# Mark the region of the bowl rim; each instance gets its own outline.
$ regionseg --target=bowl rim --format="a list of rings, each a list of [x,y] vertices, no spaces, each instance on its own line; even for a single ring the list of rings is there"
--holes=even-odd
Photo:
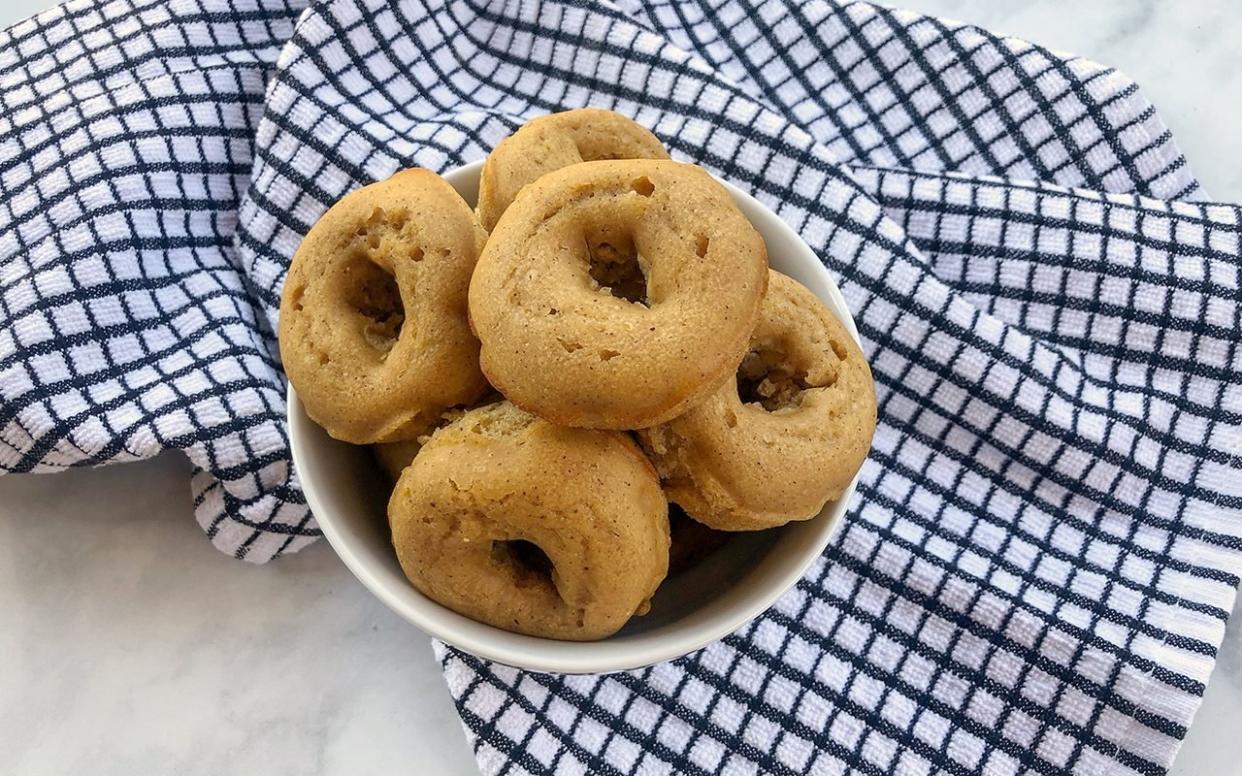
[[[377,576],[369,561],[362,558],[313,483],[299,476],[311,468],[303,436],[314,422],[307,416],[291,382],[287,382],[287,416],[293,464],[308,505],[324,537],[352,574],[391,610],[427,634],[472,655],[512,667],[539,672],[572,674],[607,673],[637,669],[688,655],[740,629],[768,609],[801,578],[822,554],[843,521],[846,504],[854,493],[861,473],[861,467],[836,501],[828,503],[834,514],[820,514],[809,522],[826,524],[799,551],[796,559],[774,577],[766,592],[712,625],[676,639],[656,640],[615,653],[593,648],[610,643],[609,637],[598,641],[572,642],[526,636],[474,621],[488,638],[457,630],[448,622],[412,607]],[[857,327],[841,293],[826,268],[802,238],[775,213],[746,192],[727,181],[712,176],[727,189],[742,209],[763,212],[769,227],[784,232],[804,249],[811,271],[817,275],[825,293],[811,291],[832,310],[856,342],[860,341]],[[504,646],[506,640],[517,637],[559,645],[554,657]],[[454,181],[478,175],[484,160],[473,161],[443,173],[442,177],[458,188]],[[409,586],[409,590],[436,609],[461,617]]]

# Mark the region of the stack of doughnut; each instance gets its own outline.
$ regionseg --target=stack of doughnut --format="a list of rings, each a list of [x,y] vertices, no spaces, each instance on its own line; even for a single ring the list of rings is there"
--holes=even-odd
[[[660,141],[645,128],[609,110],[581,109],[534,119],[498,144],[484,163],[476,211],[434,172],[413,168],[348,194],[328,210],[305,237],[292,260],[280,303],[279,340],[283,366],[309,416],[339,441],[369,446],[394,483],[387,511],[393,545],[403,571],[417,590],[458,613],[506,630],[553,639],[590,640],[605,638],[649,608],[653,593],[672,569],[703,556],[728,532],[764,530],[815,517],[848,486],[868,453],[877,405],[869,366],[854,339],[811,291],[769,268],[764,241],[721,185],[700,167],[671,161]],[[670,537],[670,501],[685,514]]]

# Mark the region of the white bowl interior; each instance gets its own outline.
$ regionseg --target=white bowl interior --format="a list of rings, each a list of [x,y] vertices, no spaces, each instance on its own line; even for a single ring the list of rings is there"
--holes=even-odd
[[[737,534],[699,564],[663,582],[647,615],[634,618],[617,634],[598,642],[566,642],[515,634],[468,619],[423,596],[404,577],[392,547],[386,517],[389,484],[374,464],[369,449],[334,440],[307,416],[291,385],[287,394],[291,443],[296,470],[312,511],[329,542],[359,580],[398,614],[433,636],[479,657],[526,669],[570,673],[594,673],[632,669],[685,655],[739,628],[768,607],[801,576],[825,548],[855,487],[852,483],[840,501],[828,504],[817,518],[768,531]],[[817,257],[785,223],[749,195],[726,183],[738,205],[766,240],[771,267],[799,281],[821,298],[857,340],[857,331],[840,293]],[[471,205],[475,204],[481,161],[460,167],[444,176]]]

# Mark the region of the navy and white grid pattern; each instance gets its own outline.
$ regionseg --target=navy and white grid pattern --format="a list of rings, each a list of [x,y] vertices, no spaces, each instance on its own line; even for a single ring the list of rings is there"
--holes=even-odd
[[[340,0],[300,7],[263,0],[74,2],[8,30],[0,44],[0,466],[16,472],[136,459],[177,447],[193,459],[197,515],[221,550],[262,562],[316,537],[289,462],[274,326],[283,273],[302,234],[343,192],[412,164],[443,170],[477,158],[530,116],[583,104],[614,108],[651,127],[673,151],[750,190],[796,229],[833,271],[858,322],[878,385],[881,423],[839,538],[799,584],[752,624],[690,657],[631,673],[572,677],[517,672],[438,645],[438,656],[485,774],[1015,773],[1158,774],[1166,771],[1202,697],[1242,569],[1242,351],[1239,347],[1242,209],[1208,203],[1161,121],[1133,84],[1113,70],[963,25],[861,3],[713,0],[544,1]]]

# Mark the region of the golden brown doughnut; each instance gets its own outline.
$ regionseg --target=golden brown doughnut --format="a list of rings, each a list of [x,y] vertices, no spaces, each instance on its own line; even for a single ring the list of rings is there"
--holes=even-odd
[[[371,445],[372,453],[379,467],[390,480],[395,482],[407,466],[412,462],[424,443],[429,437],[428,432],[425,431],[413,439]]]
[[[580,163],[548,174],[523,189],[490,236],[470,282],[470,320],[482,343],[481,365],[492,384],[516,405],[560,425],[613,429],[645,428],[671,419],[714,391],[737,367],[746,349],[768,278],[765,244],[722,186],[699,167],[669,161],[627,160]]]
[[[394,546],[405,574],[419,591],[445,606],[468,617],[510,631],[565,640],[594,640],[613,634],[635,613],[641,613],[667,571],[669,552],[668,508],[655,472],[627,434],[553,426],[505,402],[471,410],[455,422],[435,432],[397,482],[388,508]]]
[[[639,438],[663,479],[668,496],[698,521],[721,530],[748,530],[768,528],[816,516],[828,501],[838,498],[866,459],[876,421],[876,398],[870,370],[859,346],[830,311],[811,292],[789,278],[773,271],[747,356],[735,376],[709,398],[667,424],[640,432]]]
[[[452,187],[429,170],[410,169],[350,193],[330,208],[310,230],[295,253],[283,290],[279,323],[279,344],[284,367],[310,417],[337,439],[359,444],[401,440],[416,437],[428,418],[449,406],[474,400],[488,388],[478,366],[478,343],[469,330],[465,304],[469,278],[486,237],[470,209]]]
[[[457,420],[471,409],[505,400],[503,396],[491,389],[479,400],[466,407],[453,407],[436,415],[429,415],[420,420],[417,435],[410,439],[387,443],[382,443],[371,446],[373,456],[382,471],[395,483],[407,466],[411,463],[422,447],[436,430]]]
[[[648,130],[625,116],[604,109],[584,108],[536,117],[500,142],[487,157],[481,175],[477,210],[484,228],[491,230],[522,188],[548,172],[580,162],[610,159],[668,159],[668,153],[659,140]]]

